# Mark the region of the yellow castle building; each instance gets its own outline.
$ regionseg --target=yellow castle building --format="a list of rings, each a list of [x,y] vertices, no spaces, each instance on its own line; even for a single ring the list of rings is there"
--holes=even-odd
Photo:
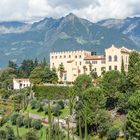
[[[54,52],[50,53],[50,66],[51,68],[55,68],[58,75],[59,81],[68,82],[72,82],[76,79],[78,75],[83,74],[88,74],[88,75],[93,71],[99,76],[101,76],[103,72],[112,70],[116,70],[121,71],[122,61],[124,64],[124,69],[127,73],[128,70],[129,56],[132,50],[128,49],[124,47],[119,48],[114,45],[113,44],[110,48],[106,49],[105,50],[105,54],[103,55],[96,55],[91,52],[83,50],[79,51],[72,51],[58,52]],[[60,66],[63,66],[63,72],[60,72]]]

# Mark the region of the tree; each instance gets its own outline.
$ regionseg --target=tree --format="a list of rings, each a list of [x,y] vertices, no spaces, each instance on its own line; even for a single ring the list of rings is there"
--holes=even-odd
[[[118,97],[118,93],[122,91],[123,90],[123,86],[125,82],[125,78],[123,74],[118,71],[112,70],[114,71],[109,71],[104,74],[103,77],[100,82],[100,87],[102,87],[106,95],[107,99],[107,107],[111,109],[117,106]]]
[[[97,79],[98,76],[96,71],[92,70],[90,73],[90,75],[93,79]]]
[[[46,105],[43,107],[43,111],[46,113],[44,114],[48,114],[48,105]]]
[[[19,115],[17,112],[15,112],[11,115],[10,120],[13,125],[16,125],[16,121]]]
[[[17,127],[18,126],[20,127],[23,126],[23,116],[19,115],[16,120]]]
[[[61,107],[59,104],[56,104],[52,106],[52,112],[54,116],[59,116],[61,112],[60,113]]]
[[[6,138],[6,131],[4,130],[0,130],[0,138],[1,140],[5,140]]]
[[[40,120],[32,120],[31,125],[33,128],[38,130],[41,129],[42,125]]]
[[[29,77],[34,68],[34,64],[33,60],[27,59],[28,60],[23,60],[23,63],[22,61],[21,65],[18,70],[18,77],[22,77],[27,78]]]
[[[32,109],[35,109],[37,101],[36,99],[32,99],[30,102],[30,105]]]
[[[58,68],[60,78],[61,82],[63,77],[64,71],[65,69],[63,64],[61,63]]]
[[[15,72],[16,71],[12,68],[4,68],[6,69],[2,69],[0,72],[0,82],[1,88],[7,89],[11,89],[12,88],[13,78],[16,77]]]
[[[36,57],[34,63],[34,68],[38,66],[38,59]]]
[[[129,102],[129,106],[130,104],[129,111],[127,116],[126,127],[126,133],[128,133],[129,138],[132,139],[140,139],[140,128],[139,130],[140,126],[140,101],[139,103],[140,95],[140,91],[137,91],[130,97]]]
[[[124,65],[124,61],[122,57],[121,68],[121,73],[125,75]]]
[[[39,139],[37,135],[36,131],[31,129],[30,131],[26,133],[25,138],[27,140],[38,140]]]
[[[89,133],[94,132],[97,134],[103,135],[108,131],[110,124],[110,118],[108,112],[104,110],[105,107],[106,99],[104,95],[103,90],[97,87],[92,87],[87,89],[86,89],[82,94],[77,103],[75,107],[77,114],[77,120],[79,115],[80,117],[80,124],[82,129],[82,131],[85,126],[85,119],[87,124],[87,129]],[[79,130],[79,127],[77,127],[78,128]],[[78,126],[78,124],[76,125]]]
[[[15,62],[11,61],[8,62],[8,67],[14,69],[16,72],[18,67],[17,64]]]
[[[38,84],[42,83],[42,80],[44,68],[44,67],[40,65],[38,66],[31,72],[30,79],[33,84]]]
[[[130,86],[132,90],[134,90],[140,87],[140,57],[138,53],[139,52],[132,52],[129,57],[129,61],[128,72],[128,78],[129,88]]]
[[[32,119],[28,117],[26,117],[23,119],[23,123],[26,128],[30,128],[31,126]]]
[[[81,74],[83,75],[79,75],[76,79],[74,83],[74,88],[76,92],[77,94],[78,92],[78,94],[82,92],[88,88],[93,86],[92,80],[91,77],[85,74]]]
[[[69,87],[68,92],[69,101],[70,115],[72,115],[74,107],[75,101],[75,92],[73,87]]]
[[[56,72],[54,69],[50,70],[49,66],[47,66],[44,68],[43,75],[43,82],[46,83],[57,83],[58,79]]]
[[[112,128],[108,131],[107,135],[107,139],[110,140],[116,140],[119,135],[119,130],[116,128]]]
[[[14,132],[12,128],[8,126],[6,126],[6,140],[15,140],[16,138]]]

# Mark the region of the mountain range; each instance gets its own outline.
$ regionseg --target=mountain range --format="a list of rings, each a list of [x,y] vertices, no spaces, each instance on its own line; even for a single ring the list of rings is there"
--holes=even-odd
[[[33,59],[37,58],[41,61],[45,56],[49,61],[49,53],[53,51],[81,50],[87,50],[97,52],[97,54],[103,54],[105,49],[109,47],[113,44],[120,46],[125,46],[132,49],[140,50],[140,45],[139,47],[140,39],[140,18],[138,17],[122,19],[108,19],[100,21],[96,23],[93,23],[85,19],[80,18],[75,15],[71,13],[64,17],[58,19],[50,18],[45,18],[40,21],[32,23],[26,23],[18,21],[6,22],[0,22],[0,67],[5,67],[10,59],[19,64],[24,59]]]

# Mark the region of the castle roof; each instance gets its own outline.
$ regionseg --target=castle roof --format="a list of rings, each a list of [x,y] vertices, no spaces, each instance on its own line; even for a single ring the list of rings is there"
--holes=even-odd
[[[25,82],[29,82],[31,81],[27,78],[16,78],[12,79],[16,81],[16,82],[20,82],[19,83],[24,81]]]
[[[105,60],[105,56],[99,56],[93,55],[95,56],[87,56],[83,59],[86,60]]]

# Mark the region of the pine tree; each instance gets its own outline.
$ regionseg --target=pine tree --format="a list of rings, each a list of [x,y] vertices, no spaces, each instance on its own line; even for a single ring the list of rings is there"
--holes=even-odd
[[[63,64],[61,63],[59,66],[58,71],[60,72],[60,76],[61,82],[63,77],[64,72],[64,68],[65,69]]]
[[[125,75],[124,65],[124,61],[122,57],[121,68],[121,73]]]

